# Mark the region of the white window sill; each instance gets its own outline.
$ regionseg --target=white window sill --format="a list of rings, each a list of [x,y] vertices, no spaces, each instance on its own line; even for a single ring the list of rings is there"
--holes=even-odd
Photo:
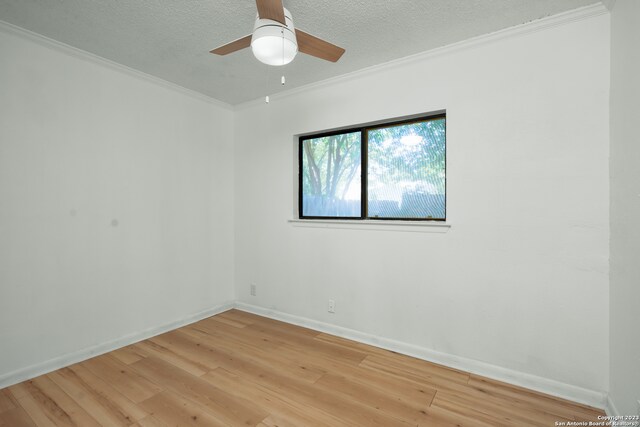
[[[445,222],[429,221],[412,221],[390,220],[337,220],[303,219],[291,219],[287,221],[293,226],[298,227],[323,228],[342,229],[365,230],[393,231],[412,232],[443,233],[447,233],[452,225]]]

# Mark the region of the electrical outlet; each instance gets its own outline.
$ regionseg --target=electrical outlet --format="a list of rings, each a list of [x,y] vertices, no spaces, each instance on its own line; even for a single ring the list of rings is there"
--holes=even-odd
[[[252,296],[256,296],[256,285],[255,283],[251,283],[250,286],[250,295]]]
[[[328,312],[331,313],[335,313],[335,301],[330,299],[329,301],[328,299]]]

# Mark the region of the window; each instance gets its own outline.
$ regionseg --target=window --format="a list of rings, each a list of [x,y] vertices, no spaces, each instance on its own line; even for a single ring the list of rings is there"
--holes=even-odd
[[[351,219],[446,220],[446,116],[442,115],[432,116],[343,131],[303,136],[299,140],[299,216],[303,219]]]

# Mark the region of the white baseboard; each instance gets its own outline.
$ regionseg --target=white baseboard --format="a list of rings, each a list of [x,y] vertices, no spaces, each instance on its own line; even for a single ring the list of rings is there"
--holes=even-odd
[[[0,376],[0,389],[13,385],[18,383],[53,371],[114,350],[128,345],[178,328],[228,310],[234,307],[234,302],[230,301],[219,305],[165,324],[127,335],[111,341],[86,348],[67,354],[24,368],[4,374]]]
[[[537,391],[603,409],[610,415],[619,415],[614,403],[606,393],[591,390],[466,358],[439,352],[426,348],[303,317],[240,302],[230,301],[208,309],[165,324],[138,332],[104,343],[93,346],[24,368],[4,374],[0,376],[0,389],[117,349],[142,340],[164,333],[228,310],[234,307],[248,312],[327,333],[411,356]]]
[[[236,302],[236,308],[259,315],[305,327],[400,353],[468,372],[505,382],[594,407],[601,409],[609,408],[613,406],[606,393],[587,389],[541,377],[517,371],[462,357],[439,352],[426,348],[322,322],[241,302]]]

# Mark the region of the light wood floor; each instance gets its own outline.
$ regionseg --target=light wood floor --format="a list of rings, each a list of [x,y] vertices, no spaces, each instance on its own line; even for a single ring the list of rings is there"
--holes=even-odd
[[[232,310],[188,326],[13,386],[0,391],[0,426],[189,426],[385,426],[554,426],[556,421],[595,421],[602,411],[373,347],[236,310]]]

